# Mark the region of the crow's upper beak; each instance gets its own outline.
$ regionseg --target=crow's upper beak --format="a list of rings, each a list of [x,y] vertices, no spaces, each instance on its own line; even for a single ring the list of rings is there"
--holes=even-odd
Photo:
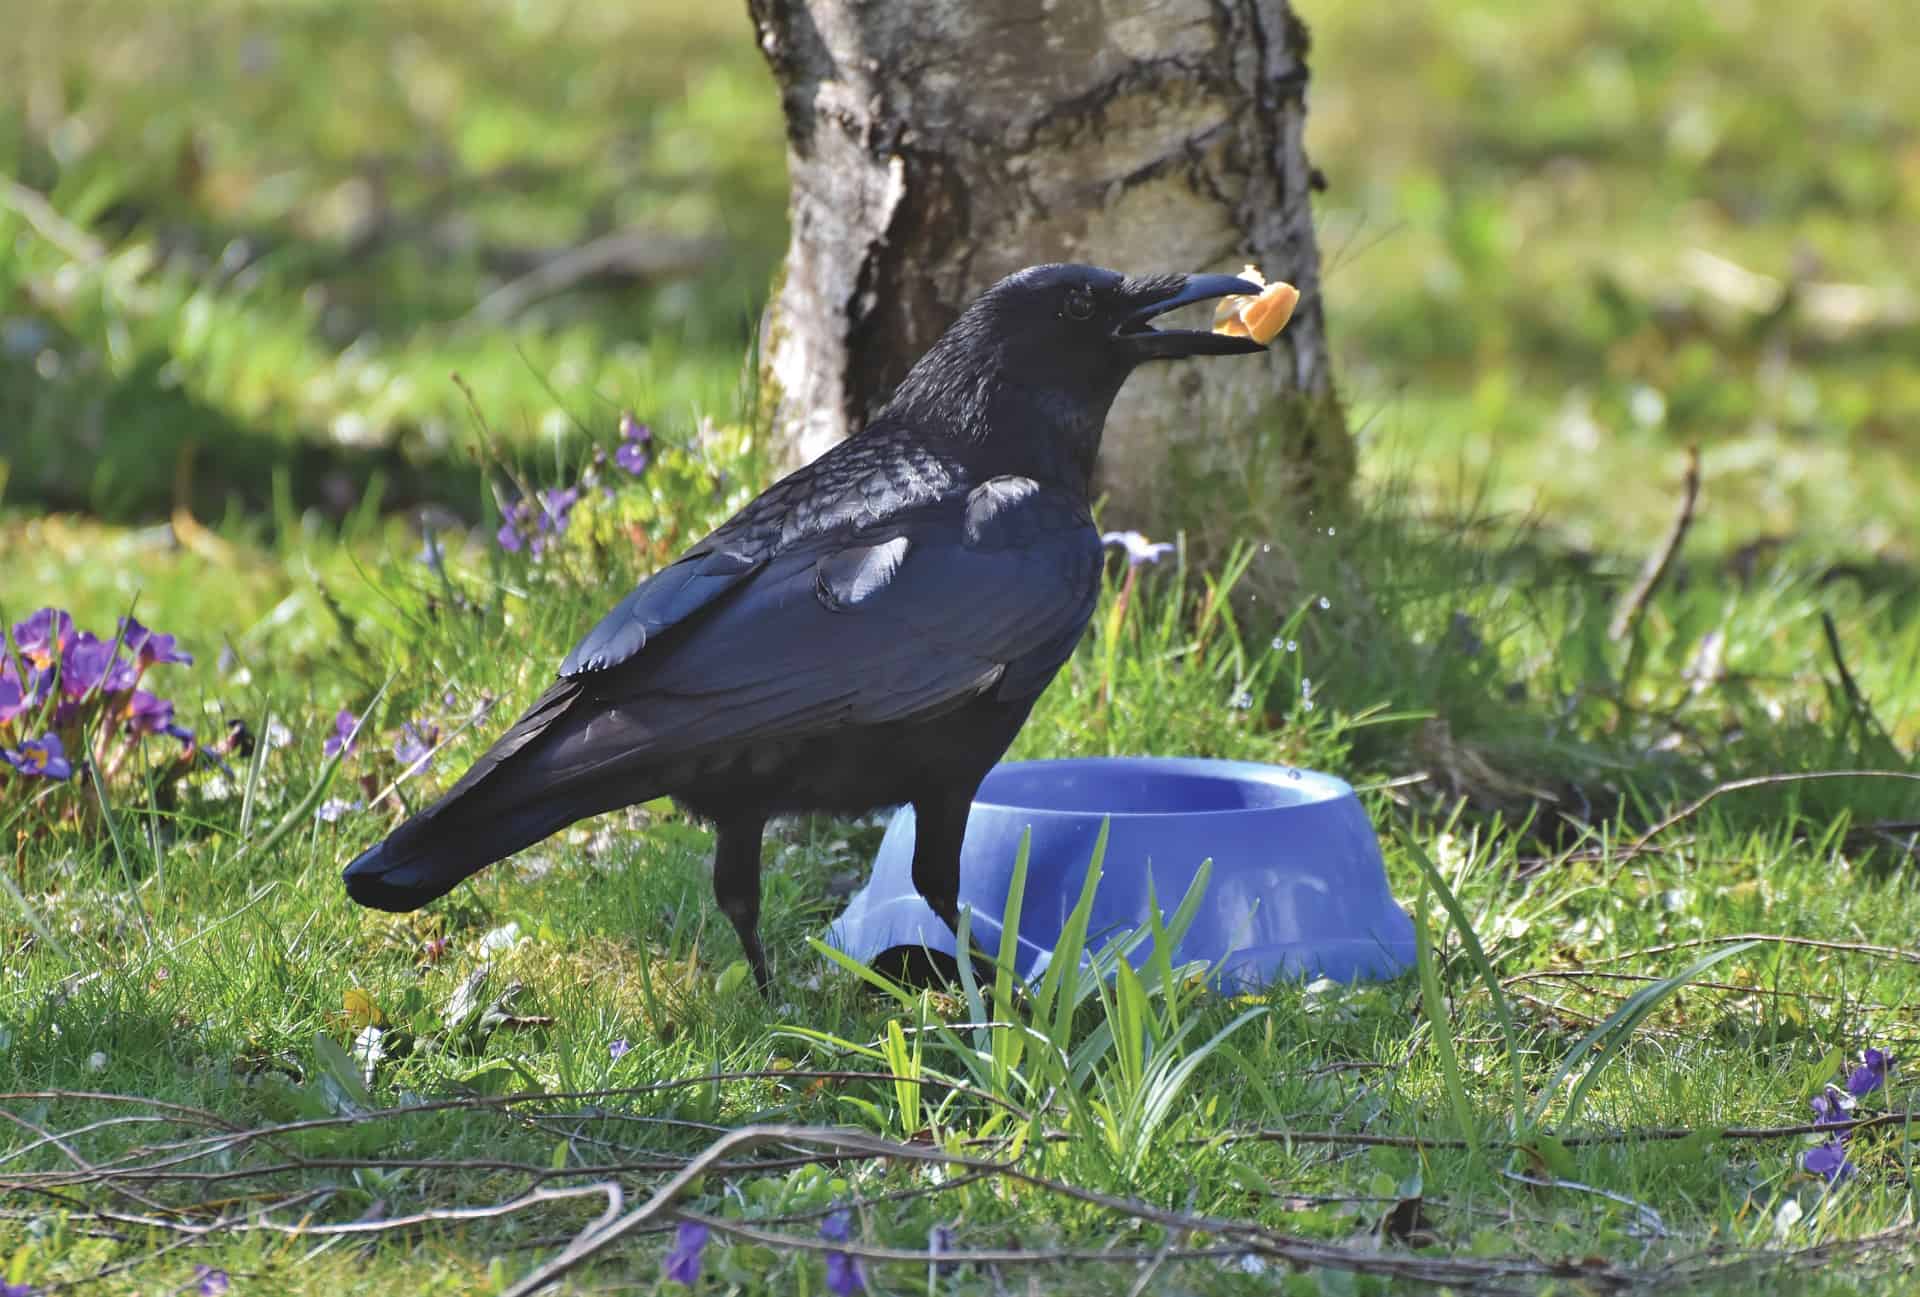
[[[1254,354],[1267,349],[1248,338],[1215,333],[1205,330],[1155,330],[1150,321],[1163,314],[1193,303],[1231,295],[1257,296],[1262,290],[1257,284],[1230,275],[1190,275],[1166,281],[1151,296],[1144,298],[1116,331],[1116,336],[1138,360],[1206,355]]]

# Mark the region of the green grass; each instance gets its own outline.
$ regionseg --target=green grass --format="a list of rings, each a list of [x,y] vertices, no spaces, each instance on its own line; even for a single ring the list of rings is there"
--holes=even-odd
[[[1606,552],[1665,523],[1682,445],[1700,445],[1708,479],[1698,541],[1722,553],[1768,536],[1816,536],[1829,561],[1915,555],[1901,522],[1920,511],[1912,455],[1920,382],[1909,360],[1920,337],[1920,177],[1913,163],[1920,95],[1891,36],[1894,8],[1868,0],[1820,6],[1616,3],[1565,8],[1454,0],[1411,7],[1302,5],[1317,39],[1308,147],[1330,182],[1319,208],[1337,359],[1362,421],[1445,485],[1444,472],[1486,489],[1492,509],[1536,514],[1568,546]],[[1739,268],[1772,282],[1749,286]]]
[[[1226,1000],[1161,967],[1010,1000],[991,987],[896,999],[811,948],[878,844],[874,823],[796,822],[770,846],[764,930],[779,985],[762,1004],[709,895],[710,834],[660,805],[575,828],[411,917],[361,912],[341,895],[337,868],[478,752],[617,592],[747,498],[767,469],[735,412],[752,323],[783,241],[779,114],[741,14],[729,6],[220,4],[180,12],[101,2],[22,9],[0,41],[0,162],[57,215],[0,207],[0,616],[58,603],[96,631],[132,607],[197,655],[155,677],[203,735],[239,718],[267,742],[220,780],[123,765],[108,810],[75,784],[28,803],[0,784],[0,1279],[110,1293],[192,1290],[196,1264],[225,1268],[238,1292],[504,1292],[590,1226],[618,1182],[630,1211],[728,1129],[803,1126],[820,1145],[757,1145],[686,1185],[672,1208],[792,1241],[714,1235],[702,1292],[822,1292],[822,1215],[851,1200],[860,1244],[922,1250],[934,1225],[1003,1261],[942,1275],[920,1262],[869,1260],[876,1292],[1362,1292],[1599,1289],[1609,1276],[1722,1291],[1888,1292],[1912,1264],[1912,1144],[1898,1121],[1853,1137],[1858,1174],[1834,1189],[1797,1169],[1809,1101],[1864,1046],[1915,1050],[1920,627],[1913,562],[1920,116],[1897,6],[1432,4],[1402,11],[1308,4],[1330,316],[1367,485],[1351,515],[1276,523],[1249,491],[1242,546],[1217,567],[1115,573],[1087,639],[1019,737],[1015,754],[1210,753],[1336,770],[1365,791],[1395,892],[1435,935],[1420,975],[1352,989],[1288,984]],[[663,450],[645,479],[583,505],[564,545],[535,564],[494,547],[495,492],[569,479],[625,407],[653,420]],[[629,227],[710,242],[683,272],[581,283],[496,324],[464,317],[528,257]],[[1675,512],[1686,445],[1702,447],[1703,502],[1671,573],[1621,640],[1607,634],[1621,595]],[[653,1291],[672,1212],[590,1259],[562,1288]],[[369,799],[401,773],[390,749],[403,720],[435,716],[451,739],[390,801],[323,821],[316,804]],[[372,710],[359,752],[331,771],[321,749],[337,709]],[[1795,938],[1739,949],[1657,1004],[1629,999],[1754,932]],[[1794,285],[1785,302],[1736,302],[1743,284],[1699,251]],[[1874,770],[1733,791],[1642,837],[1724,780]],[[1899,1064],[1865,1111],[1905,1113],[1915,1087]],[[417,561],[422,510],[439,519],[446,577]],[[1009,1162],[1029,1180],[916,1163],[950,1155]],[[1126,1255],[1036,1267],[1021,1255],[1076,1249]],[[348,1056],[378,1014],[372,1079]],[[393,1222],[518,1201],[512,1214]],[[305,1235],[236,1227],[259,1211]]]

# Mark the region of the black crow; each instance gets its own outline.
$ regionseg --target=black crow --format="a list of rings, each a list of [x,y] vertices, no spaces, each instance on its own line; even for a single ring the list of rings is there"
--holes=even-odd
[[[1090,480],[1108,409],[1131,370],[1148,359],[1261,352],[1248,338],[1152,328],[1155,316],[1204,299],[1259,292],[1259,286],[1226,275],[1129,277],[1085,265],[1043,265],[1016,272],[981,294],[912,369],[864,431],[773,485],[717,530],[630,594],[566,656],[556,681],[450,791],[345,868],[351,898],[386,911],[416,910],[480,869],[585,817],[666,795],[717,826],[714,890],[764,991],[769,975],[758,933],[762,829],[772,815],[806,811],[852,814],[911,802],[917,814],[913,883],[943,920],[956,924],[962,834],[976,789],[1080,638],[1095,605],[1103,555],[1089,507]]]

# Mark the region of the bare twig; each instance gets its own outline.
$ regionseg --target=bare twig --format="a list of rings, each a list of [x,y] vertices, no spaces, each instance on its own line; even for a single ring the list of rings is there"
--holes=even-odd
[[[1920,1014],[1920,1005],[1897,1005],[1856,1000],[1843,996],[1754,985],[1747,985],[1702,979],[1687,984],[1691,990],[1716,990],[1744,996],[1801,1000],[1820,1003],[1846,1003],[1858,1010],[1895,1014]],[[1535,970],[1502,977],[1502,987],[1509,987],[1535,981],[1570,981],[1577,984],[1587,980],[1623,981],[1643,984],[1666,980],[1653,974],[1626,973],[1586,968]],[[1582,986],[1590,994],[1600,995],[1604,993]]]
[[[1625,594],[1609,626],[1609,638],[1614,641],[1625,639],[1644,613],[1645,607],[1664,579],[1692,524],[1700,488],[1700,458],[1697,446],[1688,446],[1680,509],[1660,546],[1647,560],[1634,584]]]
[[[1668,1231],[1662,1219],[1654,1209],[1639,1201],[1621,1193],[1568,1180],[1553,1178],[1539,1178],[1503,1169],[1500,1174],[1511,1180],[1542,1188],[1563,1189],[1595,1195],[1632,1208],[1649,1231],[1656,1237],[1664,1238],[1668,1236]]]
[[[1485,1293],[1532,1292],[1550,1277],[1577,1278],[1586,1290],[1614,1291],[1647,1286],[1662,1274],[1721,1272],[1724,1254],[1704,1253],[1654,1272],[1601,1261],[1556,1261],[1527,1256],[1436,1256],[1332,1242],[1282,1233],[1259,1222],[1182,1211],[1045,1177],[1016,1163],[833,1128],[768,1125],[726,1131],[695,1154],[600,1166],[559,1168],[500,1160],[301,1158],[284,1152],[298,1132],[349,1122],[356,1126],[421,1112],[460,1110],[518,1120],[524,1107],[714,1083],[711,1075],[622,1090],[464,1098],[333,1119],[292,1122],[246,1130],[203,1110],[115,1095],[48,1090],[30,1097],[52,1101],[95,1100],[148,1107],[141,1117],[212,1129],[191,1139],[148,1144],[118,1159],[87,1163],[75,1145],[78,1137],[135,1119],[127,1116],[95,1120],[58,1135],[33,1122],[42,1150],[57,1144],[81,1170],[19,1171],[0,1181],[0,1194],[15,1190],[60,1203],[80,1223],[155,1232],[181,1247],[227,1234],[267,1233],[326,1242],[513,1216],[539,1207],[590,1198],[605,1201],[604,1211],[561,1246],[509,1293],[527,1297],[634,1236],[664,1232],[678,1219],[695,1219],[715,1230],[790,1250],[835,1250],[878,1263],[1025,1266],[1094,1263],[1151,1266],[1177,1260],[1248,1257]],[[941,1253],[787,1235],[777,1227],[812,1220],[818,1211],[747,1223],[696,1214],[678,1205],[697,1181],[799,1165],[861,1161],[914,1165],[941,1170],[861,1202],[931,1195],[985,1179],[1000,1179],[1168,1232],[1170,1241],[1203,1234],[1208,1245],[1191,1247],[1042,1249],[1003,1248]],[[314,1218],[336,1189],[327,1185],[253,1204],[242,1198],[132,1211],[88,1203],[76,1193],[88,1187],[127,1194],[129,1184],[199,1186],[234,1172],[166,1171],[180,1162],[251,1147],[280,1149],[284,1162],[239,1170],[241,1175],[403,1167],[529,1176],[529,1186],[502,1201],[329,1223]],[[1902,1111],[1843,1123],[1766,1128],[1629,1130],[1565,1136],[1569,1146],[1679,1139],[1774,1139],[1910,1123],[1916,1114]],[[1421,1149],[1464,1148],[1463,1141],[1342,1132],[1251,1129],[1226,1133],[1204,1143],[1250,1140]],[[625,1209],[628,1192],[616,1176],[628,1171],[665,1174],[638,1208]],[[807,1074],[782,1071],[737,1076],[793,1079]],[[741,1155],[770,1144],[777,1157],[748,1158]],[[545,1178],[590,1179],[566,1186],[541,1184]],[[1064,1135],[1044,1132],[1030,1147]],[[1555,1186],[1602,1193],[1566,1181]],[[1637,1211],[1642,1205],[1608,1193]],[[1115,1221],[1116,1240],[1129,1227]]]
[[[1873,710],[1871,704],[1858,685],[1847,664],[1836,624],[1830,612],[1822,608],[1820,615],[1826,647],[1838,674],[1843,692],[1850,709],[1850,720],[1858,722],[1864,729],[1884,735],[1885,732]]]
[[[1627,852],[1637,854],[1652,840],[1678,824],[1690,818],[1719,797],[1736,791],[1800,782],[1846,778],[1860,779],[1877,778],[1920,782],[1920,774],[1888,770],[1833,770],[1775,774],[1725,782],[1673,812],[1643,832],[1624,848]]]
[[[1716,1141],[1768,1141],[1831,1132],[1855,1132],[1920,1120],[1920,1111],[1895,1111],[1838,1122],[1806,1123],[1765,1127],[1654,1127],[1558,1136],[1559,1142],[1568,1147],[1621,1145],[1639,1142],[1674,1142],[1704,1135]],[[1189,1141],[1194,1145],[1254,1141],[1317,1145],[1465,1150],[1471,1147],[1463,1138],[1376,1135],[1358,1132],[1310,1131],[1259,1128],[1229,1132],[1220,1136]],[[1523,1145],[1496,1141],[1482,1141],[1485,1148],[1518,1149]]]
[[[720,251],[720,242],[709,238],[681,238],[642,228],[614,232],[557,254],[485,296],[460,322],[462,326],[503,324],[534,303],[596,277],[613,274],[635,277],[652,277],[688,273],[710,262]]]
[[[1251,1254],[1255,1249],[1233,1245],[1183,1249],[985,1249],[937,1252],[831,1241],[815,1236],[796,1236],[725,1218],[684,1210],[674,1213],[681,1218],[708,1226],[712,1231],[759,1243],[798,1251],[839,1252],[867,1261],[957,1265],[980,1264],[1004,1265],[1043,1264],[1088,1261],[1128,1264],[1149,1264],[1158,1259],[1232,1258]]]
[[[1748,933],[1696,938],[1595,958],[1593,964],[1606,964],[1689,949],[1753,941],[1891,958],[1911,963],[1920,963],[1920,951],[1874,944],[1841,942],[1779,934]]]

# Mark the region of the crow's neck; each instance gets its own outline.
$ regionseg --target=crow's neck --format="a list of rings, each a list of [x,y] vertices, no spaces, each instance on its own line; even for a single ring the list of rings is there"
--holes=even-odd
[[[1107,415],[1121,382],[1089,382],[1084,375],[1062,375],[1063,382],[1035,381],[1027,372],[1031,365],[1005,365],[999,356],[981,357],[977,351],[964,358],[942,356],[937,346],[907,376],[882,413],[905,421],[930,440],[950,445],[957,458],[978,467],[983,476],[1017,474],[1071,490],[1083,498],[1090,498],[1092,474]]]

